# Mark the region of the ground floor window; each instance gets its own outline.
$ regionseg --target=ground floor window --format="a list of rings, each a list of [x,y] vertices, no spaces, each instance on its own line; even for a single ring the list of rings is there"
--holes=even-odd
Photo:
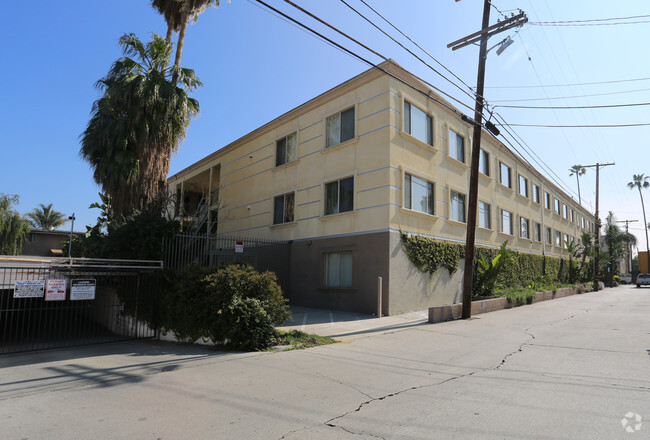
[[[339,288],[352,287],[353,263],[353,254],[350,250],[345,252],[332,252],[324,254],[324,282],[326,287]]]

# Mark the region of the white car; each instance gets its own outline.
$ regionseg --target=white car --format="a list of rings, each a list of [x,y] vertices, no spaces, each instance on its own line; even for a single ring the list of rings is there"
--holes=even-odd
[[[623,274],[620,276],[621,280],[621,284],[632,284],[632,275],[630,274]]]

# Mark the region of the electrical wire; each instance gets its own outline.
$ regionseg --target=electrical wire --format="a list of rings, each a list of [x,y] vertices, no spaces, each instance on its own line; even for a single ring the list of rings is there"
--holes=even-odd
[[[522,98],[518,99],[498,100],[492,100],[491,103],[516,102],[525,102],[545,100],[568,99],[599,96],[617,95],[618,94],[633,93],[645,91],[649,91],[650,88],[645,88],[643,89],[628,90],[622,91],[610,92],[594,94],[577,95],[569,96],[550,97],[542,98]]]
[[[532,25],[545,26],[574,26],[597,25],[608,25],[629,24],[648,23],[649,21],[624,22],[621,20],[627,20],[643,18],[650,18],[650,15],[638,15],[636,16],[596,19],[575,20],[559,21],[552,21],[528,22]],[[614,21],[619,23],[608,23]]]
[[[629,127],[650,126],[650,123],[644,123],[622,124],[608,124],[586,125],[555,125],[535,124],[509,123],[510,126],[528,127],[549,128],[614,128]]]
[[[550,109],[557,110],[580,109],[597,109],[614,108],[631,107],[642,106],[646,106],[650,105],[650,102],[646,102],[642,103],[617,104],[607,105],[578,106],[536,106],[514,105],[495,105],[491,108],[508,108],[531,109]]]
[[[566,84],[544,85],[531,85],[509,86],[487,86],[484,88],[503,89],[509,89],[532,88],[541,88],[564,87],[568,87],[590,85],[594,85],[609,84],[629,82],[644,81],[650,80],[650,77],[645,77],[643,78],[637,78],[621,80],[616,80],[593,82],[582,83]]]

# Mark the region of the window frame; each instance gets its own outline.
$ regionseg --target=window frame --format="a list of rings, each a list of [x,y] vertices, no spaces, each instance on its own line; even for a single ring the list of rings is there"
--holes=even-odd
[[[532,187],[532,201],[537,204],[541,204],[541,187],[533,182]]]
[[[530,240],[530,221],[529,219],[522,216],[519,216],[519,236],[520,238]],[[525,232],[525,236],[524,234],[524,230],[523,225],[525,224],[526,225]]]
[[[403,175],[403,199],[402,208],[424,214],[435,215],[435,182],[430,181],[412,173],[404,170]],[[423,181],[427,184],[427,190],[432,191],[428,195],[430,198],[428,206],[432,212],[427,212],[412,208],[413,204],[412,196],[413,192],[412,188],[413,184],[413,178]],[[411,206],[407,206],[407,175],[409,178],[410,187],[408,193],[408,204]]]
[[[355,254],[353,250],[330,250],[322,253],[322,279],[323,287],[327,289],[350,289],[354,288],[355,272]],[[350,255],[350,264],[351,262],[349,284],[341,285],[341,255]],[[339,282],[335,285],[329,285],[330,277],[330,255],[339,255],[338,278]]]
[[[324,217],[351,212],[355,212],[356,200],[356,175],[348,175],[332,180],[327,181],[323,183],[323,198],[324,204],[323,215]],[[350,198],[351,208],[341,211],[340,202],[341,204],[341,182],[349,179],[352,179],[352,193]],[[332,184],[337,182],[337,207],[335,212],[328,212],[328,185]]]
[[[551,227],[547,226],[546,227],[546,239],[545,243],[548,245],[552,246],[553,244],[553,231]]]
[[[503,162],[499,160],[499,184],[507,188],[512,190],[512,168]],[[508,170],[507,176],[508,178],[508,183],[507,185],[503,183],[504,178],[503,174],[504,168]]]
[[[478,221],[478,226],[483,229],[492,230],[491,218],[491,206],[489,203],[479,200],[477,213]],[[483,225],[481,225],[483,217],[481,215],[481,207],[482,203],[487,209],[487,226]]]
[[[561,217],[561,202],[559,199],[555,198],[553,199],[554,203],[553,208],[553,212],[557,215]]]
[[[552,201],[552,197],[550,193],[545,191],[544,194],[544,208],[549,211],[552,211],[553,205]]]
[[[533,241],[540,243],[542,242],[542,225],[538,222],[533,222],[533,227],[534,225],[533,232]]]
[[[453,159],[464,164],[467,164],[467,154],[466,137],[460,134],[458,130],[448,127],[448,156]],[[453,133],[456,140],[460,138],[462,141],[462,158],[458,158],[458,140],[456,143],[454,150],[455,154],[452,154],[451,139],[451,134]]]
[[[490,178],[490,153],[485,150],[482,148],[480,149],[479,162],[479,172],[485,176]]]
[[[499,212],[500,213],[499,218],[499,232],[503,234],[514,236],[514,213],[511,212],[505,209],[501,208]],[[509,231],[504,231],[504,223],[503,221],[504,217],[504,213],[505,213],[509,214],[510,226]]]
[[[562,238],[561,231],[557,230],[555,230],[555,247],[562,247],[562,243],[561,240]]]
[[[402,131],[420,141],[432,147],[434,146],[434,116],[407,99],[403,99],[403,112],[404,114],[402,120]],[[413,106],[417,110],[423,113],[426,118],[427,133],[425,134],[428,139],[425,141],[413,133],[412,124],[413,119],[412,114],[412,110]],[[408,125],[406,120],[408,115]],[[406,110],[408,105],[408,111]]]
[[[276,148],[276,167],[278,167],[291,163],[295,162],[298,158],[298,132],[296,131],[280,138],[275,140]],[[287,159],[288,143],[288,139],[293,136],[295,140],[294,147],[294,158],[290,160]],[[285,141],[284,149],[284,153],[285,161],[279,164],[280,154],[280,148],[279,144],[281,141]]]
[[[467,223],[467,195],[459,191],[453,189],[449,189],[449,220],[461,223]],[[462,220],[451,217],[454,212],[453,205],[453,193],[461,197],[457,198],[460,200],[462,199],[462,214],[463,218]]]
[[[273,201],[273,226],[287,224],[295,222],[295,190],[287,193],[281,194],[274,196]],[[282,204],[283,208],[282,215],[282,221],[276,223],[277,213],[277,202],[281,197],[283,202]],[[287,220],[287,211],[286,213],[287,205],[287,196],[292,196],[293,200],[293,205],[291,215],[291,219]]]
[[[529,198],[529,193],[528,186],[529,182],[527,178],[524,176],[520,174],[518,174],[518,194],[523,197],[528,198]],[[522,182],[523,180],[523,184],[524,194],[522,194]]]
[[[337,112],[331,114],[325,118],[325,149],[337,146],[345,143],[356,138],[357,136],[357,110],[356,105],[352,105],[345,108]],[[352,116],[353,120],[352,127],[352,136],[348,138],[344,139],[342,135],[344,128],[342,123],[340,122],[343,117],[343,114],[350,111],[352,109]],[[330,144],[329,130],[328,129],[329,121],[336,116],[340,117],[339,118],[339,125],[338,142]]]

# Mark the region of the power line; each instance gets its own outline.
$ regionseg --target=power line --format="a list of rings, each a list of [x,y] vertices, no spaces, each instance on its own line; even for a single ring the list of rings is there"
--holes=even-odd
[[[638,15],[636,16],[620,17],[612,18],[592,19],[578,20],[554,21],[528,22],[532,25],[547,26],[569,26],[592,25],[607,25],[630,24],[645,23],[650,22],[650,20],[646,21],[625,22],[622,20],[629,20],[643,18],[650,18],[650,15]],[[609,23],[613,21],[617,23]]]
[[[492,103],[513,102],[521,102],[534,101],[545,100],[568,99],[581,98],[586,97],[603,96],[621,94],[628,93],[632,93],[650,90],[650,88],[643,88],[645,89],[628,90],[624,91],[610,92],[594,94],[590,94],[569,96],[552,97],[538,98],[525,98],[517,99],[501,100],[497,100],[491,101]]]
[[[591,109],[614,108],[644,106],[650,105],[650,102],[645,102],[643,103],[615,104],[609,105],[578,106],[535,106],[513,105],[496,105],[491,108],[509,108],[532,109],[551,109],[555,110],[576,109]]]
[[[608,124],[586,125],[555,125],[535,124],[531,124],[509,123],[510,126],[530,127],[547,128],[610,128],[629,127],[650,126],[650,123],[644,123],[622,124]]]
[[[486,88],[503,89],[509,89],[532,88],[541,88],[564,87],[568,87],[590,85],[610,84],[619,83],[629,82],[644,81],[650,80],[650,77],[646,77],[642,78],[637,78],[620,80],[616,80],[593,82],[566,84],[544,85],[531,85],[509,86],[486,86]]]

